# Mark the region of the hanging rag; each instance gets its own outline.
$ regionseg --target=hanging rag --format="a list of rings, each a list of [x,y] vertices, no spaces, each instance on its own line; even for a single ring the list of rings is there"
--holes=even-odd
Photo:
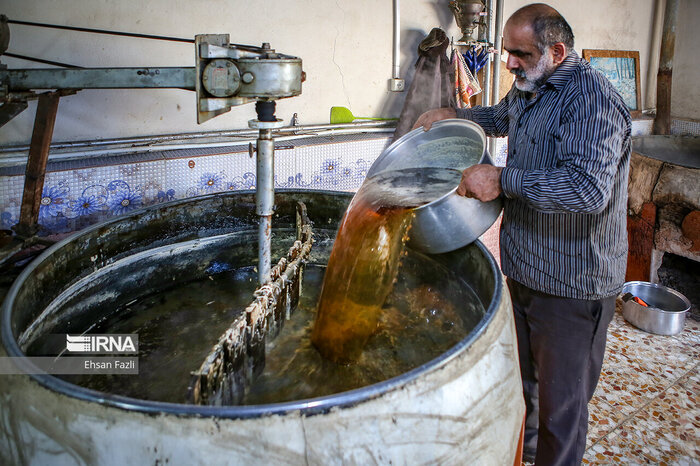
[[[426,38],[422,40],[418,47],[418,58],[415,65],[415,73],[407,93],[403,108],[394,135],[394,140],[409,132],[419,116],[426,111],[435,108],[454,106],[454,82],[450,64],[446,51],[449,44],[449,39],[443,30],[439,28],[433,28]]]
[[[451,60],[454,67],[455,79],[455,98],[457,108],[465,108],[470,107],[470,97],[481,92],[480,86],[474,75],[470,72],[468,67],[462,54],[456,50],[453,50]]]

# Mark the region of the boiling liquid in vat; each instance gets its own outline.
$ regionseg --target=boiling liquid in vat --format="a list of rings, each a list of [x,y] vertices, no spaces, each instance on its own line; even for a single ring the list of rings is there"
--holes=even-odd
[[[323,262],[332,240],[319,234],[304,274],[303,292],[296,310],[275,338],[267,337],[264,370],[253,382],[242,404],[265,404],[325,396],[370,385],[405,373],[437,357],[467,336],[483,317],[485,310],[480,301],[463,279],[436,261],[415,251],[408,250],[406,255],[399,254],[401,248],[393,248],[390,256],[402,259],[398,273],[389,270],[396,280],[381,303],[374,307],[376,323],[361,352],[352,365],[337,364],[323,357],[310,341],[326,267],[315,262]],[[251,266],[237,268],[229,265],[217,268],[209,275],[142,298],[115,311],[112,315],[88,328],[72,328],[69,333],[139,334],[139,375],[88,375],[60,376],[65,380],[93,390],[153,401],[185,403],[191,372],[197,369],[217,339],[250,302],[257,283],[257,271]],[[392,224],[403,228],[405,217],[410,219],[410,204],[417,205],[439,197],[441,191],[449,192],[461,174],[422,169],[419,174],[408,171],[386,175],[365,189],[373,194],[362,202],[366,209],[375,212],[383,208],[390,212]],[[45,346],[40,339],[26,352],[31,355],[57,354],[56,349]],[[293,232],[274,232],[273,242],[288,245],[294,241]],[[415,176],[425,181],[434,181],[430,192],[416,191]],[[407,194],[414,195],[409,203],[399,201],[407,198]]]
[[[297,307],[276,338],[267,338],[264,370],[253,382],[242,404],[264,404],[324,396],[362,387],[400,375],[433,359],[459,342],[481,321],[485,311],[480,301],[462,279],[442,265],[414,250],[403,258],[397,280],[382,309],[376,331],[369,338],[360,358],[352,365],[336,364],[322,357],[311,343],[310,338],[322,282],[326,267],[320,264],[308,263],[304,273],[303,292]],[[115,312],[108,318],[89,329],[89,333],[139,334],[139,375],[67,375],[57,376],[67,381],[93,390],[140,399],[186,404],[191,372],[197,369],[218,338],[249,303],[257,282],[257,271],[250,266],[215,274],[147,296]],[[48,346],[53,340],[47,337],[46,341],[39,340],[28,349],[28,355],[55,355],[61,350]],[[85,330],[74,329],[69,333],[80,333]],[[291,234],[284,242],[293,240]]]
[[[381,309],[375,331],[368,339],[358,359],[352,364],[337,364],[323,357],[311,343],[311,335],[324,267],[314,267],[305,271],[305,278],[316,285],[305,283],[305,292],[295,313],[275,339],[267,343],[265,369],[252,385],[243,404],[264,404],[325,396],[374,384],[405,373],[431,360],[448,350],[468,335],[481,319],[485,311],[479,300],[460,278],[442,266],[420,254],[410,254],[403,258],[397,281]]]
[[[322,289],[317,316],[312,335],[312,342],[324,357],[336,363],[351,363],[358,359],[369,337],[376,331],[383,304],[392,288],[395,279],[413,215],[412,209],[437,199],[453,190],[459,183],[462,173],[456,170],[433,168],[422,168],[385,172],[366,180],[355,195],[342,220],[332,251]]]
[[[147,400],[180,403],[185,402],[191,372],[198,368],[219,337],[250,302],[257,284],[257,273],[252,266],[228,271],[226,264],[219,264],[221,272],[150,294],[117,309],[105,319],[94,323],[88,328],[72,328],[65,333],[78,334],[138,334],[139,342],[138,365],[139,375],[64,375],[59,377],[75,384],[94,390]],[[49,335],[41,338],[28,348],[27,355],[57,355],[62,350]]]

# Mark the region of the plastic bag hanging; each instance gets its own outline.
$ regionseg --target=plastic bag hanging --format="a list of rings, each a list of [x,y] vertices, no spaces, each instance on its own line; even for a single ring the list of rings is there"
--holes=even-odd
[[[394,141],[410,130],[419,116],[430,109],[444,107],[453,107],[455,103],[454,96],[454,82],[450,64],[446,51],[449,44],[449,39],[441,28],[433,28],[429,34],[418,46],[418,53],[419,57],[415,65],[415,73],[407,93],[406,99],[394,135]]]

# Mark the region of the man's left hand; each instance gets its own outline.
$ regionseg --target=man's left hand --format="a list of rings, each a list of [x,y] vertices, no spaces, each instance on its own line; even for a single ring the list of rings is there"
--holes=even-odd
[[[487,202],[496,199],[502,192],[500,181],[500,177],[502,168],[486,164],[478,164],[467,168],[463,171],[461,182],[457,189],[457,194],[462,196],[475,198],[483,202]]]

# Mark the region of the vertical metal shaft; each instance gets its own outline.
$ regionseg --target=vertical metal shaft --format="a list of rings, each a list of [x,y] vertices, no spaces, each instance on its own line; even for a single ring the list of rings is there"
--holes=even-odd
[[[400,0],[393,0],[393,46],[392,77],[395,78],[399,78],[400,74],[400,68],[399,64],[400,60]]]
[[[493,91],[491,97],[491,105],[496,105],[500,99],[500,77],[501,59],[502,37],[503,0],[496,0],[495,19],[493,26],[494,50],[495,48],[493,68],[492,85]]]
[[[489,58],[486,62],[482,70],[483,76],[482,84],[481,105],[486,106],[490,105],[491,85],[491,58],[489,53]],[[491,36],[491,0],[485,0],[485,10],[487,15],[481,19],[482,24],[479,29],[479,40],[487,43],[487,46],[492,43]]]
[[[274,142],[271,136],[272,131],[268,129],[260,129],[257,141],[256,192],[256,212],[259,217],[258,248],[258,280],[261,285],[270,280],[271,256],[271,221],[274,205]]]
[[[502,37],[502,26],[503,0],[496,0],[495,17],[495,21],[489,23],[492,25],[490,37],[493,37],[494,49],[493,59],[491,105],[496,105],[500,99],[500,77],[501,59]],[[489,151],[491,156],[495,158],[496,148],[496,138],[489,138]]]
[[[489,57],[483,69],[483,81],[481,105],[485,107],[491,105],[491,94],[493,90],[491,86],[492,61],[493,57],[488,53]],[[485,41],[487,49],[493,42],[492,35],[492,0],[488,0],[484,1],[486,16],[482,18],[483,25],[480,29],[480,40]],[[494,143],[495,139],[491,137],[487,137],[487,150],[493,155],[495,145]]]

